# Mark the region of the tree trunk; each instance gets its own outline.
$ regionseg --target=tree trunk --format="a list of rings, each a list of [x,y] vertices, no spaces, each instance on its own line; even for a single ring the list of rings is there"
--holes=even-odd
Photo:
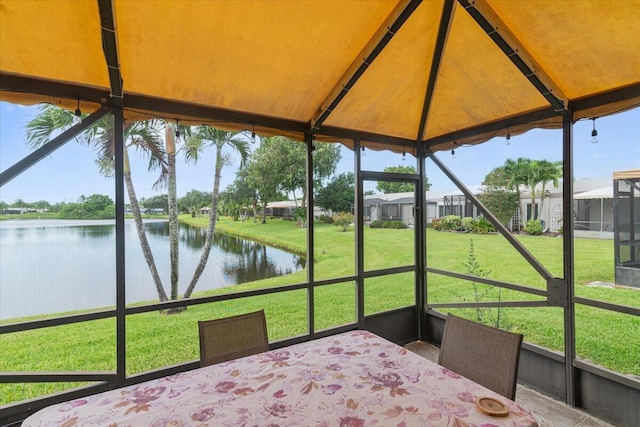
[[[139,239],[144,258],[148,266],[153,279],[160,302],[168,301],[168,297],[165,291],[154,260],[153,255],[146,236],[138,202],[131,178],[131,174],[127,150],[126,146],[123,153],[124,155],[124,179],[126,186]]]
[[[262,220],[262,224],[266,224],[266,213],[267,201],[264,201],[263,204]]]
[[[168,186],[168,202],[169,224],[170,259],[171,277],[171,300],[178,300],[179,261],[178,238],[179,229],[177,201],[176,155],[175,133],[172,125],[168,124],[165,129],[167,158]]]
[[[254,223],[258,222],[257,221],[257,206],[258,202],[256,198],[254,198],[252,202],[253,213]]]
[[[538,213],[538,216],[540,219],[543,211],[544,202],[545,192],[546,183],[544,182],[543,182],[540,196],[540,201]]]
[[[223,148],[219,145],[216,145],[216,158],[214,184],[213,186],[210,215],[206,237],[200,259],[190,283],[183,296],[183,299],[189,298],[193,291],[207,263],[211,248],[214,234],[217,216],[221,170],[223,166],[222,156],[221,152]]]

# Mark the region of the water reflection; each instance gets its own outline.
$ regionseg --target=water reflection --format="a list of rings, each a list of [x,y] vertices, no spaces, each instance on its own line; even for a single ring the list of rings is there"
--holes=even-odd
[[[104,307],[115,305],[115,226],[113,221],[18,220],[14,221],[0,221],[0,319]],[[260,244],[216,233],[208,262],[195,290],[199,292],[295,272],[305,267],[305,260],[295,255]],[[134,222],[127,220],[125,224],[126,303],[157,300],[157,293],[142,253]],[[188,285],[199,259],[206,236],[206,230],[181,224],[179,237],[180,265],[179,291],[181,295]],[[168,291],[170,272],[168,226],[166,221],[144,223],[148,238],[164,286]]]
[[[220,233],[214,233],[212,244],[212,251],[236,256],[230,257],[225,257],[222,263],[222,271],[228,283],[240,284],[261,279],[289,274],[305,268],[306,262],[304,258],[278,250],[256,242],[249,241]],[[179,229],[180,252],[186,249],[199,256],[206,239],[206,229],[191,226],[181,223]],[[149,234],[159,237],[168,237],[169,229],[167,222],[145,223],[145,228]],[[216,257],[213,253],[209,257]]]

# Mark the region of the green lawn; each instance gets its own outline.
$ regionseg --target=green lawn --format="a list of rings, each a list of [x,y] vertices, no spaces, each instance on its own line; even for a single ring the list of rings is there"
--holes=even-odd
[[[198,355],[197,321],[265,308],[271,341],[307,333],[307,297],[305,289],[190,307],[180,314],[166,315],[154,311],[127,317],[127,373],[132,374],[196,359]],[[36,371],[115,370],[115,319],[107,319],[0,336],[0,369],[4,371]],[[545,285],[535,270],[530,267],[502,236],[437,232],[429,229],[427,233],[429,267],[465,272],[472,238],[478,264],[491,278],[542,289]],[[576,312],[576,346],[579,357],[626,374],[640,376],[640,318],[577,305]],[[640,291],[621,288],[610,289],[584,286],[593,281],[613,282],[613,241],[575,239],[576,295],[636,307],[640,306]],[[500,309],[500,327],[522,332],[527,341],[559,351],[563,349],[563,311],[558,307]],[[324,224],[315,224],[315,279],[338,278],[353,275],[355,271],[353,230],[343,233],[340,227]],[[365,268],[369,270],[411,264],[413,260],[413,230],[365,229]],[[219,231],[267,243],[301,254],[305,253],[306,231],[290,221],[271,220],[265,225],[251,221],[236,222],[223,218],[216,223]],[[348,282],[319,287],[314,291],[316,330],[353,322],[355,315],[355,284]],[[412,272],[365,280],[365,312],[370,314],[413,304],[414,293]],[[497,289],[430,273],[428,277],[428,300],[433,303],[499,299]],[[517,236],[553,275],[562,276],[562,239],[547,237]],[[76,386],[78,384],[1,384],[0,389],[0,405]],[[305,282],[306,270],[289,275],[220,289],[206,294],[218,294]],[[503,289],[499,296],[501,300],[529,300],[541,297]],[[184,216],[180,220],[205,227],[207,219]],[[496,321],[499,311],[492,309],[479,312],[485,319]],[[455,311],[474,319],[478,311],[469,309]]]

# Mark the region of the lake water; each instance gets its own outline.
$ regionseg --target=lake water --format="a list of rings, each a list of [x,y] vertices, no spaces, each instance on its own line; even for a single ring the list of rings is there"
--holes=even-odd
[[[115,226],[113,220],[0,220],[0,319],[9,319],[18,317],[115,306],[116,297],[115,278]],[[291,273],[304,268],[305,260],[295,255],[256,243],[219,234],[215,235],[207,265],[196,287],[195,292],[214,289],[255,280]],[[154,284],[141,250],[134,222],[130,220],[125,222],[126,278],[126,303],[158,300]],[[199,259],[207,230],[180,224],[179,251],[179,287],[181,296],[189,283]],[[164,221],[144,222],[148,238],[166,293],[170,295],[170,277],[168,223]]]

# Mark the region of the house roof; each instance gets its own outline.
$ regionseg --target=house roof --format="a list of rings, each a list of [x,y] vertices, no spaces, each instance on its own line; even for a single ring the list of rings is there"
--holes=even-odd
[[[341,141],[352,146],[356,137],[368,148],[415,152],[418,142],[435,151],[486,140],[497,135],[514,135],[534,127],[560,127],[563,119],[599,117],[640,104],[640,1],[587,0],[581,1],[440,0],[246,1],[197,1],[55,0],[32,1],[0,0],[0,100],[23,104],[50,102],[74,110],[79,106],[85,114],[101,106],[123,108],[126,119],[157,117],[189,123],[207,123],[222,129],[254,131],[262,136],[281,134],[300,140],[309,129],[317,140]]]
[[[640,169],[634,169],[636,170],[631,170],[614,172],[613,174],[613,178],[614,180],[625,179],[640,179]]]
[[[578,200],[589,199],[613,199],[613,186],[611,185],[609,186],[600,188],[574,195],[574,199]]]

